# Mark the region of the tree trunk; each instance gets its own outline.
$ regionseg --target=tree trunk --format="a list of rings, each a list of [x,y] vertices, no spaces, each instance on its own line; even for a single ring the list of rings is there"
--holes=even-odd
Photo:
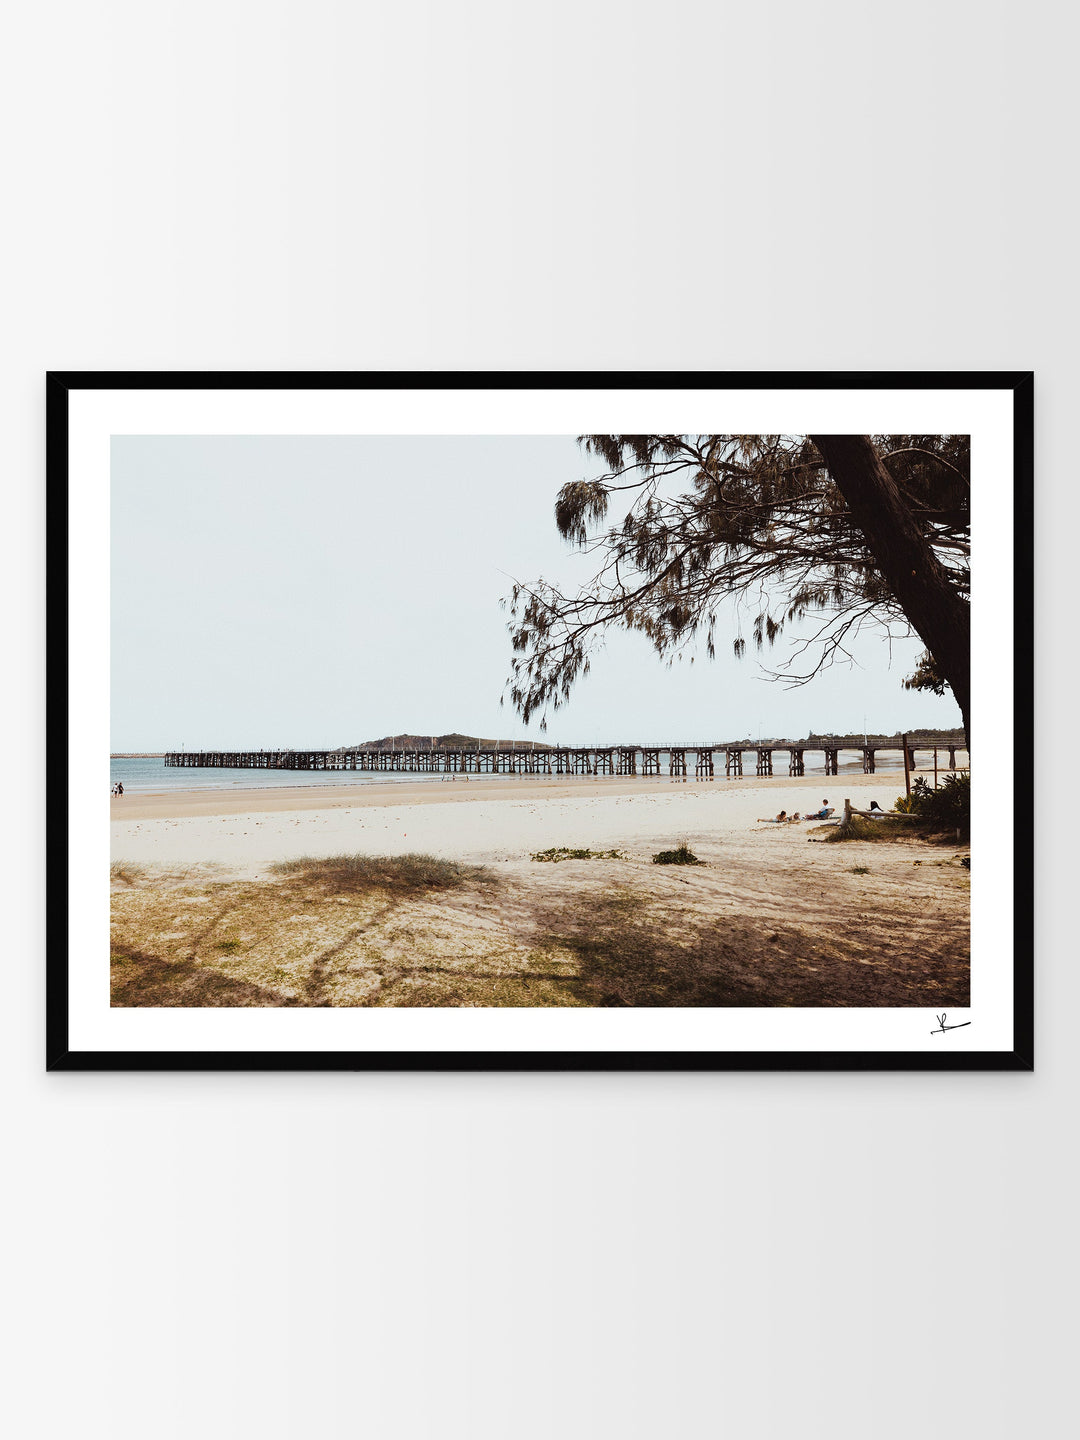
[[[969,721],[970,677],[970,608],[968,602],[958,595],[896,485],[866,435],[811,435],[813,441],[840,491],[887,584],[949,685],[962,713],[966,734]]]

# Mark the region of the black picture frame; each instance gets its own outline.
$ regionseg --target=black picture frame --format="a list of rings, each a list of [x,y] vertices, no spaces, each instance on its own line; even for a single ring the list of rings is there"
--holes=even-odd
[[[1027,602],[1033,593],[1033,376],[1031,372],[656,372],[54,372],[46,377],[47,467],[47,743],[50,764],[46,787],[47,852],[46,1063],[49,1070],[427,1070],[447,1071],[862,1070],[1032,1070],[1034,1065],[1033,817],[1029,806],[1014,806],[1012,981],[1012,1049],[923,1052],[783,1051],[503,1052],[153,1051],[147,1052],[75,1050],[69,1044],[69,791],[67,765],[69,730],[69,487],[78,480],[70,474],[69,417],[72,394],[92,390],[475,389],[643,389],[992,390],[1010,392],[1013,424],[1013,575],[1017,600]],[[1013,707],[1017,753],[1033,752],[1033,624],[1027,603],[1016,606]]]

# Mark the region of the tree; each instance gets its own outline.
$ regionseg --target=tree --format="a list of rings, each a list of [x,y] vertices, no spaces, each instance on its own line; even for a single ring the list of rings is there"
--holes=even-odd
[[[565,485],[556,497],[555,520],[561,535],[601,561],[591,581],[573,596],[544,581],[514,585],[509,601],[513,650],[510,698],[524,720],[562,706],[606,629],[620,627],[646,633],[661,656],[680,653],[704,633],[706,652],[715,655],[716,611],[723,600],[733,597],[739,618],[733,644],[736,656],[746,653],[741,615],[753,601],[752,634],[759,651],[776,640],[787,624],[814,615],[821,623],[776,676],[801,685],[838,659],[850,659],[849,642],[866,626],[921,636],[927,651],[910,684],[944,681],[952,690],[967,725],[969,697],[969,448],[967,436],[589,435],[578,438],[585,452],[607,466],[604,474]],[[614,503],[625,511],[617,523],[604,526]]]
[[[939,696],[943,696],[947,687],[946,681],[939,671],[929,652],[925,652],[917,663],[914,672],[903,680],[904,688],[912,690],[928,690]]]

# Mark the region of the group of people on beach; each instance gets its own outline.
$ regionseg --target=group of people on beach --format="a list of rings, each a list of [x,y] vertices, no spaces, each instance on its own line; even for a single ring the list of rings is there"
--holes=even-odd
[[[834,807],[830,807],[828,800],[824,798],[821,810],[802,815],[797,811],[789,816],[785,810],[781,810],[775,817],[758,817],[760,823],[774,823],[783,824],[804,821],[816,821],[829,819],[834,813]],[[875,799],[870,802],[869,810],[875,817],[882,816],[886,813]]]
[[[816,812],[810,812],[803,816],[797,811],[789,816],[785,810],[781,810],[775,817],[758,817],[760,823],[793,823],[802,821],[825,820],[831,817],[834,812],[834,807],[830,807],[827,798],[822,803],[822,808]]]
[[[112,786],[112,790],[111,792],[113,796],[122,796],[124,793],[124,788],[122,782],[117,782]]]

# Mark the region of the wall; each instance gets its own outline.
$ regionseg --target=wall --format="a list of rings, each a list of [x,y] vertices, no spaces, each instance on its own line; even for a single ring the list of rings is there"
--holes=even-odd
[[[8,699],[3,1026],[5,1310],[0,1410],[20,1440],[335,1437],[894,1437],[1057,1433],[1066,1355],[1053,1305],[1075,1276],[1074,1043],[1076,976],[1066,935],[1066,838],[1046,806],[1040,857],[1039,1069],[1034,1076],[45,1076],[42,1066],[43,371],[47,368],[1037,368],[1039,372],[1040,632],[1042,725],[1062,698],[1071,650],[1050,592],[1077,529],[1075,486],[1066,486],[1075,386],[1071,28],[1050,4],[768,5],[423,3],[63,0],[10,13],[6,34],[2,367]]]

